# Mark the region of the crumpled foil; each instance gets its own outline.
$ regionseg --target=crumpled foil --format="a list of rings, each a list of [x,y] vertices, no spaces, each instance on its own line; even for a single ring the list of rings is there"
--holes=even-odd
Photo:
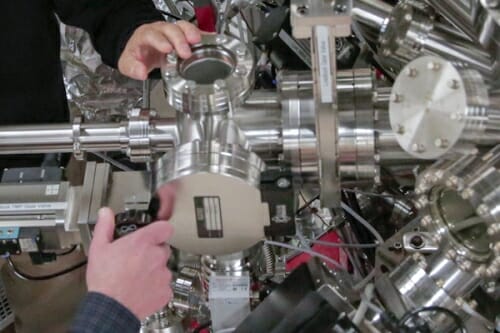
[[[141,106],[143,93],[143,83],[123,76],[116,70],[104,64],[91,42],[89,35],[81,29],[60,23],[61,43],[61,57],[64,82],[71,115],[81,115],[85,121],[96,121],[100,122],[117,121],[127,118],[127,113],[130,109]],[[189,3],[184,1],[174,1],[182,15],[194,16],[194,11]],[[164,0],[152,0],[158,9],[168,12],[169,10]]]
[[[66,93],[72,116],[79,114],[87,121],[97,121],[101,122],[118,121],[126,118],[128,110],[141,105],[143,90],[143,82],[130,79],[122,75],[116,70],[104,64],[92,45],[89,35],[81,29],[61,24],[60,28],[61,36],[61,57],[63,74]]]

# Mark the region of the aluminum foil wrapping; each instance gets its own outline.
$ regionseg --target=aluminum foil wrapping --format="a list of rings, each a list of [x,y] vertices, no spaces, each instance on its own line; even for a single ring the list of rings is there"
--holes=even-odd
[[[142,100],[142,82],[130,79],[122,75],[116,70],[104,64],[92,45],[89,35],[81,29],[61,24],[60,28],[61,36],[61,57],[65,88],[70,110],[72,115],[81,114],[84,119],[90,121],[116,121],[126,118],[127,111],[140,105]]]

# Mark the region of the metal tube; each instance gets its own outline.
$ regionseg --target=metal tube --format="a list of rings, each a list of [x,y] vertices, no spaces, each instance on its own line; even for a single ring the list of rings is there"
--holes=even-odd
[[[378,32],[379,32],[385,23],[391,12],[393,8],[392,6],[380,0],[354,0],[353,3],[353,7],[351,12],[354,20],[363,25],[372,28]]]
[[[237,123],[242,132],[243,132],[252,151],[258,154],[264,159],[275,159],[279,153],[283,151],[282,140],[282,124],[281,103],[277,94],[273,91],[255,91],[243,105],[234,111],[232,119]]]
[[[75,142],[79,143],[81,152],[126,151],[130,140],[128,129],[128,121],[119,123],[106,123],[84,124],[80,125],[79,129],[70,124],[19,126],[0,127],[0,154],[30,154],[54,152],[73,152]],[[153,151],[165,151],[173,147],[177,140],[177,127],[175,121],[171,119],[163,119],[159,120],[151,120],[147,134]]]

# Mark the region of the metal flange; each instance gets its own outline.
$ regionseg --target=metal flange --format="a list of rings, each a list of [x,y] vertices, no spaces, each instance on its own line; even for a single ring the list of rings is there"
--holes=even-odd
[[[162,67],[162,75],[168,103],[178,111],[192,113],[222,113],[230,111],[234,107],[242,103],[250,93],[254,83],[254,63],[252,54],[244,43],[237,39],[226,35],[202,35],[202,41],[192,47],[192,56],[187,59],[180,59],[174,53],[167,56]]]

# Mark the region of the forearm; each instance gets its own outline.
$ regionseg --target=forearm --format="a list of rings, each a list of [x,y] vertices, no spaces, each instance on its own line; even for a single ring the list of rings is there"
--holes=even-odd
[[[72,333],[113,333],[117,332],[124,333],[137,333],[140,329],[140,322],[136,316],[120,303],[111,298],[99,293],[89,292],[82,302],[69,332]]]

